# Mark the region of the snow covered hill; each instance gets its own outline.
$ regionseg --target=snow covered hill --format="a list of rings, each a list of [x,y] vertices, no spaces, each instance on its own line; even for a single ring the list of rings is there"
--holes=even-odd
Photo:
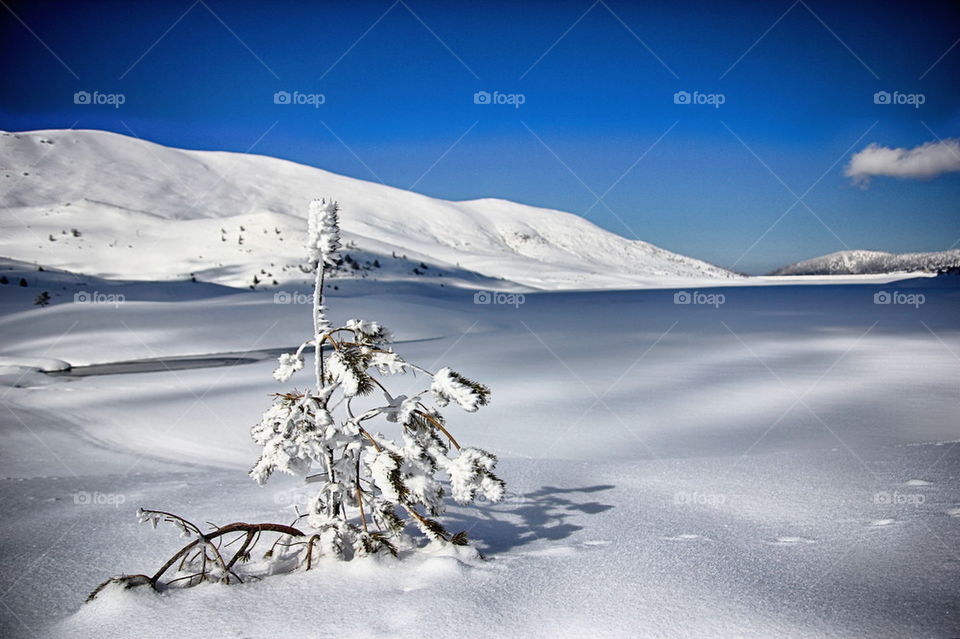
[[[236,153],[180,150],[104,131],[51,130],[22,133],[0,132],[0,255],[103,277],[165,280],[190,278],[234,286],[285,284],[306,279],[299,268],[304,240],[306,203],[315,196],[328,196],[342,202],[348,260],[344,274],[386,280],[411,278],[491,288],[529,287],[538,289],[631,288],[666,285],[692,279],[728,279],[738,277],[722,268],[610,233],[575,215],[496,199],[450,202],[274,158]]]
[[[938,272],[953,268],[960,268],[960,249],[937,252],[894,254],[877,251],[860,250],[842,251],[788,265],[777,270],[771,275],[834,275],[873,274],[907,272]]]

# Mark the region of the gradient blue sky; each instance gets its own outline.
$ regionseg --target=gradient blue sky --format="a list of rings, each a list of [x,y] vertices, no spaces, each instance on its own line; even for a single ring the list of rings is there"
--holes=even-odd
[[[449,199],[496,197],[578,213],[612,231],[746,272],[763,272],[786,263],[846,248],[904,251],[944,250],[960,241],[960,173],[926,181],[875,178],[867,189],[856,188],[842,173],[851,154],[871,143],[906,147],[960,135],[960,45],[960,11],[955,3],[911,2],[877,4],[820,2],[693,3],[559,2],[224,2],[219,0],[147,2],[5,2],[0,8],[0,129],[104,128],[178,147],[258,152]],[[122,108],[72,104],[77,90],[125,94]],[[525,94],[522,107],[473,104],[473,93],[480,90]],[[876,90],[925,94],[922,107],[873,104]],[[276,90],[323,93],[323,106],[273,104]],[[675,91],[725,94],[723,106],[673,104]]]

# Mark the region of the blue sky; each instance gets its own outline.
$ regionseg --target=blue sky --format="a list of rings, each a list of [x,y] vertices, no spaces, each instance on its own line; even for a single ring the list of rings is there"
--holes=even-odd
[[[945,250],[960,241],[960,174],[950,173],[928,180],[875,177],[866,189],[855,186],[842,172],[851,155],[871,143],[904,148],[960,136],[960,44],[960,10],[945,3],[843,4],[811,1],[742,3],[484,2],[229,3],[220,1],[7,3],[0,10],[0,52],[6,64],[0,80],[0,129],[78,128],[107,129],[178,147],[259,152],[448,199],[498,197],[577,213],[615,232],[746,272],[763,272],[789,262],[847,248],[905,251]],[[76,91],[124,95],[122,106],[73,104]],[[325,96],[323,105],[273,103],[276,91]],[[474,104],[477,91],[523,95],[523,104]],[[923,105],[873,103],[876,91],[923,96]],[[675,104],[677,91],[724,104]]]

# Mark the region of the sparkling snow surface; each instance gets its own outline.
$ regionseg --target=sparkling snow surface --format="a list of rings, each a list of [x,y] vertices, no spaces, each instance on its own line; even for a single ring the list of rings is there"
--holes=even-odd
[[[960,636],[960,409],[960,286],[955,278],[927,278],[888,283],[735,286],[686,292],[724,295],[722,304],[674,304],[674,290],[527,293],[522,304],[474,304],[474,291],[415,282],[340,281],[327,302],[333,319],[378,319],[394,331],[403,355],[434,370],[446,364],[491,386],[492,403],[475,414],[451,412],[449,426],[461,442],[497,452],[509,492],[504,503],[450,508],[448,528],[467,531],[487,560],[436,549],[402,560],[323,561],[317,570],[234,586],[207,585],[158,595],[141,589],[106,593],[89,606],[81,603],[93,586],[112,574],[153,572],[181,543],[175,530],[138,525],[134,512],[141,506],[172,510],[198,522],[289,521],[306,494],[296,479],[280,477],[260,488],[245,475],[257,456],[248,430],[269,404],[269,394],[290,388],[271,379],[277,350],[294,345],[309,328],[309,305],[274,302],[274,294],[193,283],[121,283],[20,268],[6,261],[8,278],[29,277],[30,286],[0,285],[0,469],[0,635],[14,637],[341,637],[362,636],[853,637]],[[113,375],[50,375],[35,369],[157,358]],[[72,303],[78,289],[125,296],[121,303]],[[924,295],[922,304],[873,304],[880,291]],[[397,377],[392,385],[398,394],[417,389],[425,380]],[[41,287],[58,294],[49,308],[31,306]],[[209,369],[181,365],[184,354],[211,360]]]

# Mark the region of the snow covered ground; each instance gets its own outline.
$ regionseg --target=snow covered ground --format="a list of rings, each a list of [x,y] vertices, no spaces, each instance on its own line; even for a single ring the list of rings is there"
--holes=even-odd
[[[867,279],[790,286],[774,279],[717,288],[532,292],[511,298],[422,281],[339,281],[328,302],[334,319],[378,318],[395,331],[399,349],[415,362],[444,362],[491,385],[494,400],[482,413],[451,417],[458,439],[497,452],[510,495],[502,504],[450,508],[449,528],[468,530],[486,561],[436,552],[398,562],[372,559],[230,587],[210,585],[158,595],[142,590],[114,593],[82,606],[86,593],[111,574],[153,571],[179,544],[175,531],[137,525],[138,506],[170,509],[196,521],[287,521],[305,497],[297,480],[282,477],[260,488],[245,475],[258,454],[248,431],[282,385],[272,381],[273,353],[309,332],[309,308],[293,290],[245,291],[204,283],[117,282],[48,271],[40,273],[6,262],[9,284],[0,287],[0,475],[0,636],[114,637],[176,635],[207,637],[288,636],[594,636],[881,637],[960,636],[960,429],[957,376],[960,360],[960,285],[957,278]],[[33,369],[185,356],[208,356],[216,366],[195,369],[171,359],[98,375],[49,375]],[[31,306],[40,287],[57,294],[49,308]]]

